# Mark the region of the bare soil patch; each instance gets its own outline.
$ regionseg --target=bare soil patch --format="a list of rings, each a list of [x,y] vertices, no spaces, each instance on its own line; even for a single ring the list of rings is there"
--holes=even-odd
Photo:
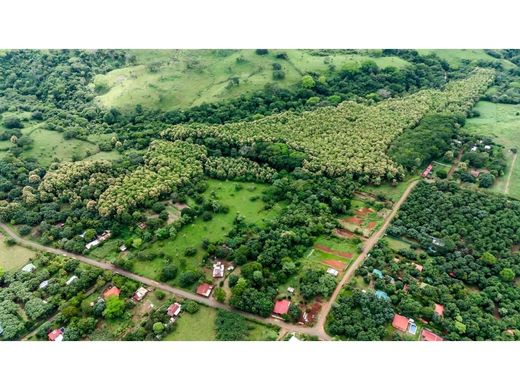
[[[327,260],[323,261],[323,264],[327,265],[337,270],[341,271],[345,269],[346,264],[341,261],[337,260]]]

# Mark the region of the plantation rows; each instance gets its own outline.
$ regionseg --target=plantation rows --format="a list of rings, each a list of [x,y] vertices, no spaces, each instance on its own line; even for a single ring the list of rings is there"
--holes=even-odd
[[[159,141],[153,141],[145,155],[145,165],[126,175],[116,179],[112,185],[100,196],[98,206],[99,213],[103,216],[107,216],[115,214],[119,215],[131,208],[136,206],[150,199],[157,199],[160,195],[173,192],[178,187],[203,174],[203,159],[207,158],[205,148],[197,145],[180,141],[175,142]]]
[[[364,176],[368,180],[377,181],[384,178],[391,179],[402,175],[404,169],[390,159],[386,152],[393,139],[403,131],[416,125],[425,114],[433,112],[446,112],[456,114],[464,114],[470,110],[486,87],[490,84],[494,76],[493,69],[477,69],[466,79],[450,82],[443,91],[433,90],[424,90],[404,98],[390,99],[374,105],[362,105],[351,101],[345,102],[336,107],[327,107],[299,114],[285,112],[251,122],[242,122],[219,125],[196,124],[175,126],[161,133],[166,139],[175,140],[194,139],[201,142],[210,139],[214,142],[221,143],[223,150],[231,145],[235,147],[252,146],[259,142],[284,143],[293,149],[303,152],[307,155],[303,165],[307,170],[333,176],[337,176],[349,173]]]

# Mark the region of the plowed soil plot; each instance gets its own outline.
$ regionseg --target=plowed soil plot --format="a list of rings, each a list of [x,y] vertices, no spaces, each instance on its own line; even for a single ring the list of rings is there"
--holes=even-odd
[[[332,254],[345,258],[351,259],[353,256],[353,254],[345,252],[334,250],[324,245],[319,244],[315,244],[314,247],[314,248],[324,252],[327,253]]]
[[[349,217],[342,219],[342,220],[348,223],[354,224],[356,225],[360,225],[362,224],[362,220],[360,218],[354,217]]]
[[[345,238],[349,239],[354,237],[354,233],[351,232],[343,229],[334,229],[334,235],[340,238]]]
[[[341,271],[344,269],[346,264],[338,260],[325,260],[324,262],[323,260],[323,264],[327,265],[337,270]]]

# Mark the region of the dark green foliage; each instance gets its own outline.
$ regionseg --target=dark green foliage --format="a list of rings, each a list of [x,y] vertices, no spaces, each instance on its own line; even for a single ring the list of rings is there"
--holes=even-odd
[[[388,301],[376,298],[374,294],[370,293],[363,293],[358,290],[354,290],[351,295],[344,294],[337,300],[337,304],[333,306],[329,316],[328,331],[332,334],[350,340],[370,341],[383,339],[385,335],[385,327],[392,319],[394,314],[391,305]]]
[[[215,322],[216,334],[216,339],[220,341],[241,341],[246,339],[248,335],[248,325],[244,317],[238,314],[229,312],[228,311],[218,310],[217,317]]]
[[[177,275],[178,267],[174,264],[168,264],[164,266],[160,277],[161,281],[168,281],[174,279]]]
[[[457,129],[456,125],[460,123],[461,119],[456,117],[437,114],[425,116],[421,121],[417,127],[407,130],[395,139],[389,149],[389,156],[396,162],[408,169],[412,169],[417,168],[434,159],[443,156],[446,151],[450,149],[450,141],[455,136]]]
[[[333,276],[328,274],[323,270],[309,269],[304,272],[300,282],[300,289],[303,297],[307,300],[311,299],[318,296],[326,298],[330,296],[336,286],[336,278]]]

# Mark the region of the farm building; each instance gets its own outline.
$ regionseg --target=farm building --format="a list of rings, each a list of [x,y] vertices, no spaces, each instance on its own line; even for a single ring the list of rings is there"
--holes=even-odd
[[[218,262],[213,265],[213,270],[212,274],[214,278],[222,278],[224,277],[225,267],[223,263],[219,262]]]
[[[196,291],[197,294],[205,297],[209,297],[211,294],[213,287],[213,286],[206,283],[202,283],[204,284],[199,285]]]
[[[112,296],[114,296],[119,297],[120,293],[120,289],[114,286],[108,289],[103,292],[103,298],[107,299],[108,298]]]
[[[376,290],[375,292],[375,296],[379,299],[390,300],[390,299],[387,293],[381,290]]]
[[[33,265],[35,264],[30,263],[26,265],[21,269],[24,272],[33,272],[36,268],[37,267]]]
[[[433,168],[433,165],[431,164],[429,164],[426,169],[422,172],[421,176],[424,178],[428,177],[428,176],[431,172]]]
[[[48,280],[44,280],[46,281],[42,281],[39,285],[39,289],[44,289],[48,286],[49,282]]]
[[[436,334],[427,329],[423,329],[421,332],[421,340],[426,341],[444,341],[444,339]]]
[[[287,314],[291,303],[289,300],[285,299],[284,300],[280,300],[276,302],[273,311],[273,315],[282,315]]]
[[[85,248],[88,250],[97,246],[101,243],[98,239],[96,239],[90,242],[85,245]]]
[[[444,311],[444,306],[440,304],[435,303],[434,306],[434,312],[441,317],[443,317]]]
[[[327,271],[327,273],[333,276],[338,276],[339,272],[336,270],[332,268],[328,268]]]
[[[73,276],[69,278],[66,282],[66,284],[67,286],[71,284],[76,280],[79,278],[75,275],[73,275]]]
[[[141,286],[136,291],[133,296],[133,299],[136,301],[140,301],[145,297],[148,292],[149,291],[145,288]]]
[[[167,312],[168,316],[173,317],[175,317],[179,315],[181,311],[181,307],[182,307],[179,303],[175,302],[175,303],[170,305],[167,310]]]
[[[127,249],[126,245],[121,245],[119,248],[120,252],[124,252],[128,250]]]
[[[63,328],[59,328],[61,329],[56,329],[52,331],[48,334],[48,339],[51,341],[63,341],[63,335],[64,331]]]

